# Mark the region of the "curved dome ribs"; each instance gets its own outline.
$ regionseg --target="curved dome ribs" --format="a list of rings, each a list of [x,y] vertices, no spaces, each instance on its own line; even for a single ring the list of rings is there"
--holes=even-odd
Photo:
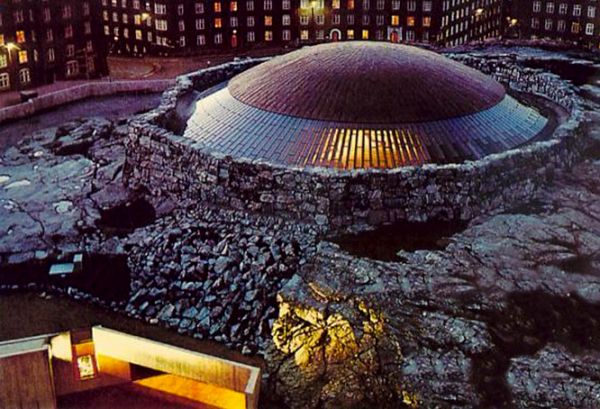
[[[353,43],[317,46],[290,53],[248,70],[231,80],[228,86],[199,101],[195,112],[189,121],[185,136],[201,143],[208,149],[231,155],[286,165],[330,167],[344,169],[379,168],[385,169],[429,163],[456,163],[468,160],[474,160],[524,144],[540,132],[548,121],[533,109],[522,105],[506,93],[501,85],[480,73],[436,54],[411,47],[381,43]]]
[[[367,42],[351,42],[347,43],[321,45],[297,51],[274,59],[239,75],[230,81],[229,90],[235,98],[251,106],[276,113],[312,119],[342,122],[377,123],[419,122],[446,119],[469,114],[489,108],[501,101],[506,92],[501,85],[479,72],[434,53],[409,46]]]

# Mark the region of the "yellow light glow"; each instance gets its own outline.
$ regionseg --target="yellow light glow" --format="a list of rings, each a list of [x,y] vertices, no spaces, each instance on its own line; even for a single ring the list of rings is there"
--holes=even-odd
[[[402,393],[402,397],[403,403],[407,405],[412,408],[417,408],[418,406],[419,401],[418,400],[418,396],[415,394],[411,394],[407,391],[403,390]]]
[[[15,50],[19,50],[21,48],[18,45],[12,42],[9,42],[4,45],[7,49],[9,51]]]
[[[136,381],[135,384],[139,386],[171,395],[197,402],[201,402],[217,408],[230,409],[241,409],[246,407],[245,396],[244,394],[195,381],[174,375],[164,374]]]
[[[310,376],[324,369],[328,373],[320,375],[327,380],[321,391],[333,399],[339,397],[343,399],[351,395],[358,403],[364,396],[355,395],[357,390],[362,390],[365,381],[387,376],[381,372],[382,366],[392,364],[399,368],[402,358],[400,344],[393,334],[385,332],[386,321],[384,314],[371,308],[362,300],[344,300],[356,309],[351,315],[360,329],[355,332],[350,321],[339,313],[327,314],[319,309],[285,302],[282,297],[278,297],[280,309],[279,316],[274,325],[272,334],[275,345],[283,353],[292,355],[298,368]],[[374,383],[375,388],[383,385],[390,385],[401,398],[404,404],[412,408],[418,407],[419,401],[417,395],[407,390],[400,377],[390,374],[391,378],[386,381]],[[329,305],[333,302],[341,302],[338,295],[312,282],[310,287],[318,302]],[[364,393],[378,396],[379,390],[375,389]],[[385,349],[384,344],[391,348],[381,354]],[[334,368],[330,373],[328,368]]]

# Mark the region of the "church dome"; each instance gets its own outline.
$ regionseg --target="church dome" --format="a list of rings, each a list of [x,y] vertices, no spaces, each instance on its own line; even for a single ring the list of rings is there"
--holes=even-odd
[[[374,124],[433,121],[472,114],[489,108],[499,103],[506,96],[503,86],[480,72],[435,53],[409,46],[372,42],[349,42],[340,44],[332,43],[308,48],[276,58],[239,75],[230,82],[228,88],[233,97],[246,104],[275,113],[317,120]]]
[[[282,165],[336,168],[340,169],[391,168],[429,163],[458,163],[511,149],[527,142],[542,131],[548,121],[535,110],[523,105],[506,93],[503,86],[488,76],[433,52],[403,45],[369,42],[328,43],[305,48],[272,59],[236,76],[213,93],[199,100],[185,132],[186,137],[196,140],[207,149],[240,158],[254,159]]]

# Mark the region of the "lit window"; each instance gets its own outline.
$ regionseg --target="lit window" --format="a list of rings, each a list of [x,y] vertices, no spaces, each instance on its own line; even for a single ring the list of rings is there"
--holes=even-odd
[[[85,380],[95,378],[96,374],[93,356],[91,355],[85,355],[77,357],[77,367],[79,375],[79,380]]]
[[[26,50],[22,50],[18,52],[18,60],[20,64],[24,64],[28,62],[28,54]]]
[[[21,30],[20,30],[16,32],[16,41],[21,44],[26,42],[25,32]]]

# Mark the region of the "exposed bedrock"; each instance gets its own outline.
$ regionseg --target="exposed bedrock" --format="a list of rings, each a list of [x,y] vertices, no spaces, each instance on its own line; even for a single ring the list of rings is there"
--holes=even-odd
[[[446,250],[401,252],[403,263],[395,263],[355,258],[343,253],[334,245],[321,243],[316,257],[288,282],[279,295],[280,311],[273,332],[273,342],[267,357],[272,373],[272,392],[293,407],[399,407],[417,402],[423,407],[530,407],[533,401],[539,407],[597,407],[600,403],[597,359],[600,346],[600,209],[599,161],[595,160],[578,166],[572,174],[562,176],[539,197],[540,205],[530,214],[500,214],[480,223],[474,223],[462,233],[455,235]],[[377,388],[366,382],[365,378],[377,383]],[[366,356],[369,364],[357,364]]]

